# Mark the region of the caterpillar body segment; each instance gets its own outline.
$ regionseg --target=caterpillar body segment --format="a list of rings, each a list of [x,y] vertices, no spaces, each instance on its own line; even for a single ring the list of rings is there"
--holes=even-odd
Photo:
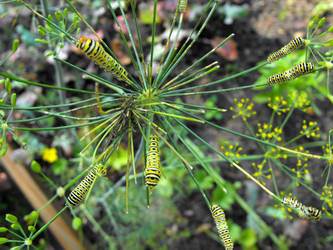
[[[292,68],[282,73],[280,73],[270,76],[267,81],[270,85],[278,83],[284,82],[295,79],[296,78],[305,74],[313,72],[314,66],[311,62],[303,62],[296,65]]]
[[[224,245],[226,250],[232,250],[233,248],[233,244],[228,227],[226,221],[225,214],[222,208],[215,204],[211,206],[211,212],[216,225],[219,236]]]
[[[300,217],[301,217],[308,220],[320,220],[321,215],[321,211],[318,209],[310,206],[306,206],[294,198],[290,197],[284,197],[282,203],[288,205],[289,207],[297,209]]]
[[[307,206],[309,207],[304,207],[304,209],[302,211],[302,217],[303,217],[308,220],[320,220],[321,215],[321,211],[319,209],[311,207],[312,206]]]
[[[159,148],[159,140],[157,135],[154,134],[150,136],[149,152],[148,150],[146,168],[144,174],[145,183],[151,193],[153,188],[156,187],[161,177],[160,155]]]
[[[283,57],[304,46],[305,45],[305,41],[304,39],[300,37],[297,37],[292,40],[286,45],[279,50],[275,52],[268,56],[267,61],[269,63],[271,63],[278,60]]]
[[[125,68],[120,65],[111,55],[107,53],[99,42],[85,37],[81,37],[78,42],[77,47],[82,51],[92,60],[102,68],[106,71],[111,72],[118,80],[127,82],[128,83],[132,83],[128,78],[128,73]]]
[[[91,170],[89,172],[86,176],[72,191],[69,195],[67,199],[68,199],[68,202],[72,208],[75,207],[81,203],[85,198],[92,185],[96,179],[97,178],[106,175],[107,169],[104,165],[100,164],[98,164]]]
[[[180,13],[184,13],[186,11],[187,5],[188,0],[179,0],[179,11]]]

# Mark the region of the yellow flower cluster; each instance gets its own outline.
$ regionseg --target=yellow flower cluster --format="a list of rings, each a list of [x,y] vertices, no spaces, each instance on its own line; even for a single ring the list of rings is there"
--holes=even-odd
[[[234,163],[238,163],[240,162],[234,159],[237,159],[241,157],[246,155],[241,155],[240,153],[243,149],[244,148],[240,147],[238,142],[234,144],[230,144],[229,141],[225,140],[223,140],[221,147],[220,145],[221,151],[222,153],[229,158],[234,161],[236,162]],[[231,165],[232,167],[232,164]]]
[[[271,177],[271,173],[272,169],[271,168],[265,169],[265,165],[266,161],[265,159],[261,164],[252,163],[252,165],[256,170],[253,175],[261,184],[266,185],[265,179],[270,180],[272,176]]]
[[[295,92],[289,93],[288,97],[290,104],[293,108],[296,108],[302,110],[303,112],[307,112],[311,110],[312,109],[310,105],[311,105],[311,101],[309,100],[308,95],[306,92],[302,92],[300,93],[297,91],[293,91]]]
[[[331,146],[331,149],[330,149],[328,144],[324,145],[326,146],[322,146],[322,147],[324,154],[323,156],[328,158],[328,163],[331,164],[333,163],[333,154],[331,154],[332,150],[333,150],[333,146]]]
[[[308,98],[308,96],[306,92],[301,92],[300,94],[297,90],[287,94],[286,100],[283,96],[276,96],[273,98],[269,97],[268,100],[268,104],[266,105],[272,109],[279,115],[280,115],[287,112],[292,108],[294,108],[302,110],[303,112],[307,112],[311,110],[311,102]]]
[[[333,190],[332,186],[324,186],[323,188],[322,197],[320,198],[323,202],[322,205],[322,209],[327,215],[331,216],[332,214],[333,213],[328,211],[328,210],[333,211],[333,204],[332,200],[333,197],[332,188]]]
[[[266,141],[270,141],[273,139],[274,139],[279,142],[283,141],[282,140],[281,133],[282,135],[282,129],[280,128],[274,128],[273,130],[272,125],[271,125],[264,123],[263,124],[259,123],[257,124],[258,128],[258,133],[256,133],[256,136]]]
[[[286,152],[276,148],[271,147],[273,148],[269,148],[265,153],[265,158],[270,158],[279,159],[281,158],[286,159],[288,158],[288,154]]]
[[[277,96],[273,98],[269,97],[268,100],[268,104],[266,105],[272,109],[279,115],[282,115],[280,114],[285,113],[290,110],[290,106],[287,101],[282,97],[284,96]]]
[[[44,149],[42,157],[43,160],[50,163],[54,163],[57,159],[58,161],[57,149],[55,148],[48,148]]]
[[[308,138],[312,137],[317,138],[321,137],[320,136],[319,132],[318,134],[319,128],[317,122],[313,122],[311,121],[307,123],[304,119],[303,121],[302,130],[300,132],[301,135],[305,135]]]
[[[231,117],[234,119],[240,117],[245,121],[253,115],[257,114],[256,113],[256,111],[253,111],[254,102],[248,102],[250,101],[249,98],[243,99],[245,98],[243,98],[239,100],[236,97],[234,100],[235,106],[230,107],[230,110],[235,112],[236,114]]]

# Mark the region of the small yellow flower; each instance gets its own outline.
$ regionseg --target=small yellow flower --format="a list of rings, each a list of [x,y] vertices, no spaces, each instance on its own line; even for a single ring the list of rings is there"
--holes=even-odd
[[[50,163],[54,163],[57,159],[58,161],[57,149],[55,148],[48,148],[44,149],[42,157],[43,160]]]

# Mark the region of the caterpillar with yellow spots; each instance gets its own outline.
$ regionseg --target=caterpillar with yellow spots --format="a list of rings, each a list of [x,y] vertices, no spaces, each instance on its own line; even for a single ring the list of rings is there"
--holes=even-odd
[[[278,60],[283,57],[291,53],[297,49],[302,47],[305,45],[305,41],[303,38],[297,37],[296,38],[292,40],[286,45],[279,50],[273,53],[269,56],[268,55],[267,62],[270,63],[271,63]]]
[[[311,62],[309,62],[305,63],[303,62],[296,65],[292,68],[282,73],[275,74],[271,76],[268,78],[268,82],[270,85],[287,81],[292,80],[302,75],[313,72],[314,66]]]
[[[155,134],[154,134],[150,136],[150,140],[149,149],[147,156],[147,161],[145,170],[144,175],[145,183],[151,193],[153,188],[156,187],[160,179],[161,175],[160,157],[159,146],[159,140],[157,135]]]
[[[226,250],[232,250],[233,248],[233,243],[231,237],[226,221],[225,214],[222,208],[215,204],[211,206],[211,212],[216,225],[219,236],[221,239],[224,245]]]
[[[72,208],[75,207],[81,203],[85,198],[92,185],[98,177],[105,176],[107,171],[107,168],[102,164],[98,164],[91,170],[89,172],[85,177],[72,191],[69,195],[67,199],[69,204]]]
[[[78,42],[77,47],[83,52],[91,59],[102,68],[106,71],[111,72],[118,80],[123,81],[130,83],[131,82],[128,78],[128,73],[125,68],[118,63],[111,55],[107,53],[99,42],[85,37],[81,37]]]

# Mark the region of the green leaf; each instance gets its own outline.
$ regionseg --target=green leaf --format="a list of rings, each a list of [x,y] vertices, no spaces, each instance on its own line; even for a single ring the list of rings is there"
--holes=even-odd
[[[18,221],[17,217],[11,214],[6,214],[5,220],[10,223],[16,223]]]
[[[257,241],[257,238],[255,233],[252,229],[248,228],[246,228],[242,233],[242,239],[239,243],[241,244],[243,248],[249,248],[254,247]]]
[[[230,220],[227,221],[231,223],[227,223],[230,224],[229,229],[231,236],[232,239],[234,243],[236,242],[240,242],[242,239],[241,235],[242,229],[238,224],[236,224]]]
[[[143,24],[153,24],[153,15],[154,15],[153,11],[153,7],[151,4],[150,6],[146,5],[144,7],[139,10],[139,18]],[[160,17],[157,11],[156,16],[156,23],[160,23],[162,20],[161,15]],[[141,6],[143,6],[142,4]]]
[[[0,237],[0,245],[1,245],[6,243],[10,240],[4,237]]]
[[[18,40],[20,39],[15,39],[13,42],[12,49],[12,53],[15,53],[18,47],[20,41]]]
[[[82,221],[81,218],[77,217],[75,217],[72,221],[72,228],[77,231],[78,230],[80,229],[82,225]]]
[[[28,226],[28,231],[34,233],[36,230],[37,229],[33,226]]]
[[[67,167],[67,160],[65,159],[59,159],[53,163],[52,168],[53,171],[55,175],[59,175],[63,173],[64,172],[66,167]]]
[[[40,165],[37,161],[33,160],[30,167],[31,167],[32,171],[37,172],[35,173],[40,173],[41,171],[41,166]]]
[[[16,103],[16,93],[13,93],[11,96],[11,106],[14,107],[15,107]]]

